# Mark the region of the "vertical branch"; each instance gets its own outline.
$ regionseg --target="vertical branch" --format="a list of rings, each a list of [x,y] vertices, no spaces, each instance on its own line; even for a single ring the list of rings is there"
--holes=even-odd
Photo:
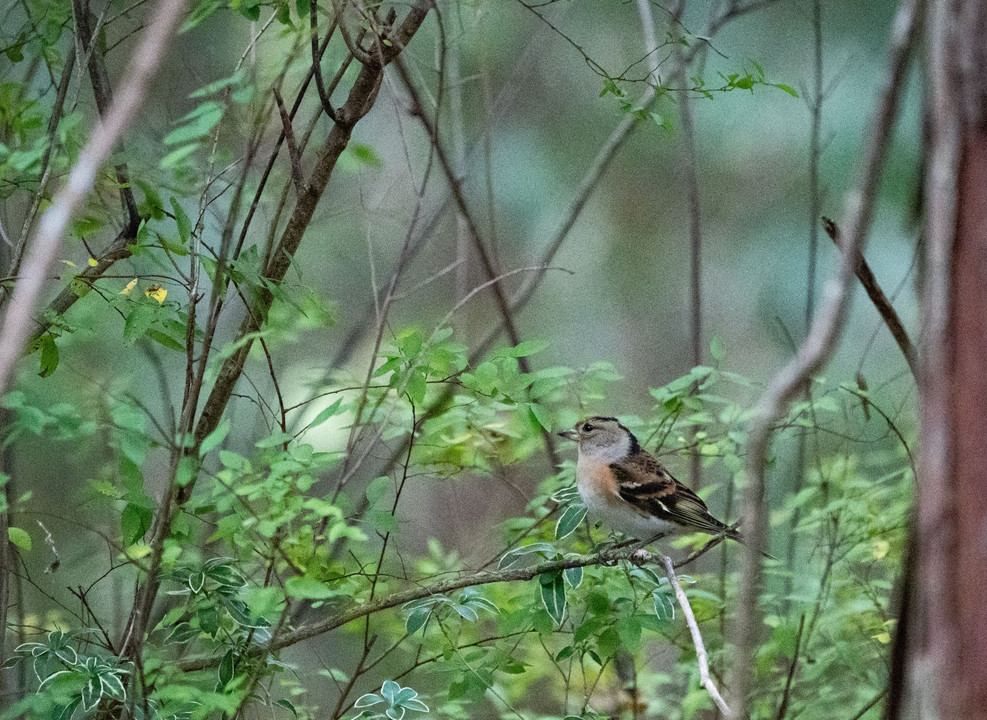
[[[873,217],[878,185],[905,81],[905,74],[922,11],[922,0],[902,0],[893,23],[890,65],[887,79],[871,129],[859,188],[848,197],[845,226],[848,230],[838,276],[827,285],[825,297],[808,335],[791,362],[772,379],[758,403],[750,425],[746,471],[749,485],[745,493],[744,525],[748,541],[745,549],[738,623],[734,634],[738,654],[732,690],[738,717],[746,717],[748,694],[753,686],[753,658],[762,621],[758,603],[762,574],[760,553],[766,544],[767,518],[763,507],[765,496],[765,468],[773,423],[782,416],[804,385],[830,358],[841,335],[848,311],[855,256],[861,252]]]
[[[703,357],[702,305],[702,229],[698,161],[691,98],[687,90],[683,90],[678,99],[682,126],[683,148],[682,168],[685,178],[686,199],[689,213],[690,271],[690,299],[689,304],[691,351],[691,366],[702,365]],[[688,69],[692,53],[688,53],[681,42],[675,42],[675,85],[687,89]],[[694,450],[690,455],[690,485],[695,489],[699,489],[702,483],[701,470],[701,456]],[[676,22],[685,10],[685,0],[680,0],[675,10]]]

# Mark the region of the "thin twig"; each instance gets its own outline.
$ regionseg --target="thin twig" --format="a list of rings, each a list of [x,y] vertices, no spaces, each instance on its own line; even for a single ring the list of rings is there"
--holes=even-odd
[[[291,119],[284,104],[283,100],[276,87],[272,89],[281,120],[285,139],[288,150],[292,179],[296,190],[296,194],[300,196],[304,189],[304,182],[299,149],[296,143]]]
[[[918,378],[918,362],[915,348],[895,309],[881,287],[863,255],[858,250],[855,260],[855,274],[897,343],[905,358],[914,378]],[[838,247],[842,249],[842,242],[839,228],[834,221],[826,217],[822,217],[823,226],[829,236]]]
[[[700,683],[707,691],[722,714],[728,718],[735,717],[716,687],[710,675],[707,655],[698,625],[688,599],[677,577],[671,558],[666,556],[663,560],[667,576],[674,590],[676,597],[685,617],[697,655],[697,659],[700,672]]]
[[[740,601],[740,610],[734,640],[738,649],[735,676],[732,689],[739,718],[747,716],[747,696],[753,684],[754,653],[762,621],[758,603],[762,574],[760,553],[766,541],[767,523],[763,505],[765,493],[765,468],[772,427],[804,385],[830,358],[842,333],[847,315],[856,254],[862,251],[874,212],[878,183],[890,143],[893,125],[905,84],[905,75],[922,13],[923,0],[902,0],[894,18],[890,65],[886,84],[873,122],[859,187],[849,198],[844,226],[849,229],[837,278],[827,285],[824,301],[808,335],[795,357],[771,381],[759,401],[749,432],[747,466],[748,488],[745,494],[744,521],[747,537]]]

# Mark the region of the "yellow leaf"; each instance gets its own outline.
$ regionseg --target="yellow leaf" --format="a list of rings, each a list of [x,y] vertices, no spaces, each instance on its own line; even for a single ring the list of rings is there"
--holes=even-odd
[[[132,290],[137,284],[137,279],[135,278],[127,284],[123,290],[118,294],[129,295]]]
[[[71,267],[76,267],[75,263],[69,260],[64,260],[64,258],[61,262]]]
[[[88,259],[88,263],[90,267],[95,267],[98,265],[98,261],[91,257]]]
[[[890,542],[883,540],[878,540],[873,543],[872,554],[875,559],[883,559],[888,553],[890,549]]]
[[[145,290],[145,296],[157,300],[161,305],[167,296],[167,290],[163,288],[160,284],[154,283]]]
[[[872,636],[872,638],[877,640],[880,644],[889,644],[891,641],[891,635],[887,632],[883,632]]]

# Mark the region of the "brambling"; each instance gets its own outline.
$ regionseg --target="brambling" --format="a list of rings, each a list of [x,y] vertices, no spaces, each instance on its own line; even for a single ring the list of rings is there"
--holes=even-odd
[[[596,416],[577,422],[573,429],[557,433],[562,437],[578,443],[576,478],[578,491],[589,511],[612,528],[641,541],[649,541],[665,534],[680,534],[699,531],[714,535],[722,535],[738,542],[744,542],[741,534],[712,516],[704,502],[690,489],[678,481],[649,453],[642,449],[635,435],[615,418]]]

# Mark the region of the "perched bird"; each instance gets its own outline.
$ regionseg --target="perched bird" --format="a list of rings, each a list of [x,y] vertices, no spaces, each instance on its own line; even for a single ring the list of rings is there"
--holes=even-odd
[[[647,541],[663,534],[701,531],[713,535],[723,535],[738,542],[743,542],[742,535],[712,516],[704,502],[690,489],[678,481],[650,454],[641,447],[635,435],[615,418],[596,416],[578,422],[572,429],[557,434],[578,444],[578,457],[576,475],[578,491],[589,511],[612,528],[641,541]]]

